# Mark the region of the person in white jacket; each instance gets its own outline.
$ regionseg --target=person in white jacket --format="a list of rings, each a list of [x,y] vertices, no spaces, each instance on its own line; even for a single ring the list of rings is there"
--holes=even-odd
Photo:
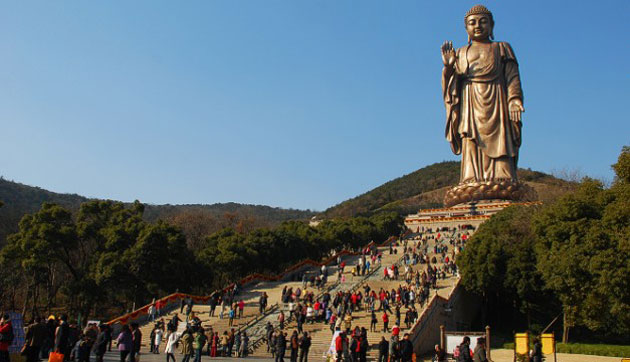
[[[154,352],[155,354],[159,354],[159,347],[161,343],[163,335],[163,332],[161,328],[157,328],[155,329],[154,346]]]
[[[174,362],[176,362],[174,355],[174,354],[176,350],[177,346],[176,347],[179,337],[179,336],[177,332],[172,332],[167,336],[166,341],[166,345],[165,349],[166,357],[166,361],[169,362],[170,358]]]

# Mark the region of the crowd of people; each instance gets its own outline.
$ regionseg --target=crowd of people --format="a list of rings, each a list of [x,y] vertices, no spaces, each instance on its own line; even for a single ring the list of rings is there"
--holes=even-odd
[[[367,336],[371,332],[392,333],[388,341],[384,336],[378,346],[381,361],[411,361],[413,347],[408,335],[399,338],[402,325],[409,329],[414,325],[418,317],[417,307],[422,308],[429,299],[430,291],[438,288],[437,281],[458,273],[455,263],[456,255],[463,249],[466,238],[452,229],[443,234],[429,230],[420,239],[403,241],[401,263],[384,268],[384,280],[399,281],[398,286],[388,290],[381,288],[374,291],[367,282],[359,289],[348,291],[339,291],[333,294],[326,292],[321,293],[316,297],[313,292],[305,293],[300,289],[285,288],[282,293],[282,301],[286,306],[288,318],[282,310],[278,316],[278,329],[274,329],[269,323],[267,329],[267,348],[278,362],[282,360],[287,347],[283,347],[287,340],[287,334],[284,330],[287,320],[295,320],[296,327],[290,340],[297,341],[294,345],[295,351],[299,351],[300,341],[305,332],[302,327],[307,323],[318,323],[327,324],[335,337],[335,357],[339,361],[347,361],[358,362],[363,361],[370,347]],[[364,275],[370,271],[370,265],[381,264],[382,255],[365,251],[351,271],[353,275]],[[370,325],[369,332],[364,327],[353,326],[353,313],[366,310],[370,316]],[[346,266],[344,262],[338,260],[340,279]],[[389,250],[390,254],[397,254],[399,249],[392,245]],[[434,241],[433,247],[429,247],[429,241]],[[324,267],[320,276],[325,277]]]
[[[243,358],[248,356],[249,338],[245,331],[238,332],[233,328],[228,331],[224,331],[220,336],[218,331],[214,331],[212,328],[206,329],[200,326],[196,326],[192,325],[185,328],[181,335],[174,331],[168,335],[165,350],[168,362],[170,357],[174,361],[176,361],[173,354],[178,344],[181,344],[181,353],[183,356],[182,362],[188,362],[192,359],[196,362],[200,362],[203,355],[214,357],[234,357]],[[159,350],[159,345],[154,347]]]
[[[174,354],[179,345],[183,356],[182,362],[188,362],[192,359],[196,362],[200,362],[202,354],[212,357],[247,357],[249,345],[249,337],[245,331],[237,331],[233,328],[220,334],[211,327],[206,328],[202,326],[200,318],[191,312],[186,315],[186,325],[182,332],[178,332],[179,323],[183,322],[176,312],[167,325],[162,318],[155,324],[150,336],[150,353],[159,354],[163,344],[167,362],[176,360]],[[244,303],[242,299],[238,302],[232,303],[228,315],[230,321],[228,326],[232,327],[232,320],[243,316]]]
[[[401,325],[411,329],[418,317],[417,307],[422,308],[430,296],[430,291],[437,288],[437,281],[457,273],[455,262],[457,253],[465,246],[466,234],[452,232],[450,236],[426,230],[419,239],[402,241],[402,262],[384,268],[383,279],[400,282],[388,291],[383,288],[373,289],[366,282],[361,288],[331,293],[322,289],[328,281],[329,271],[325,264],[317,273],[302,274],[302,288],[285,286],[281,294],[281,301],[285,308],[277,316],[278,328],[267,325],[267,349],[277,361],[283,361],[286,355],[292,361],[307,361],[312,338],[303,328],[305,324],[325,324],[334,336],[335,354],[338,361],[364,362],[369,348],[368,333],[391,333],[389,340],[383,337],[378,345],[379,361],[411,361],[413,346],[406,332],[400,339]],[[44,320],[37,318],[26,328],[25,362],[36,362],[54,352],[63,354],[66,360],[89,362],[91,352],[96,356],[96,362],[101,362],[105,353],[112,350],[113,341],[122,362],[135,362],[141,348],[142,334],[137,323],[124,325],[114,339],[110,326],[90,324],[83,329],[69,324],[66,315]],[[148,320],[154,324],[149,337],[149,352],[157,354],[163,351],[167,362],[176,361],[175,353],[179,347],[183,362],[200,362],[202,354],[214,357],[247,357],[250,339],[245,331],[237,331],[233,328],[221,332],[202,327],[200,318],[193,312],[194,302],[191,297],[180,300],[179,313],[186,315],[182,321],[177,313],[166,323],[163,317],[167,305],[161,300],[152,302],[148,310]],[[232,327],[234,319],[244,317],[245,300],[237,298],[238,288],[235,284],[233,288],[214,294],[208,302],[210,317],[229,318],[228,327]],[[364,249],[348,273],[346,262],[339,257],[337,261],[338,280],[343,283],[347,274],[365,276],[382,263],[382,254],[375,248]],[[370,316],[369,332],[365,327],[353,326],[353,315],[361,310]],[[4,317],[0,325],[0,362],[8,362],[3,353],[3,329],[9,328]],[[259,312],[264,313],[268,305],[268,295],[263,291],[258,300]],[[284,330],[288,321],[295,321],[295,328],[290,335]],[[389,252],[396,255],[399,249],[391,245]],[[185,320],[186,326],[181,330],[177,327]],[[435,241],[433,246],[429,248],[429,241]]]
[[[303,328],[306,323],[320,323],[329,326],[335,342],[334,358],[340,361],[349,361],[356,362],[365,361],[370,346],[368,342],[368,332],[391,332],[391,338],[388,342],[384,337],[378,347],[383,360],[402,361],[411,361],[413,348],[408,335],[400,340],[401,322],[409,329],[418,319],[417,304],[421,307],[428,296],[429,288],[436,288],[437,269],[431,267],[431,261],[428,257],[428,250],[421,252],[418,247],[422,241],[409,243],[405,242],[403,249],[404,278],[397,288],[373,290],[367,282],[359,289],[330,293],[325,291],[316,296],[311,292],[304,293],[300,288],[293,289],[286,286],[282,293],[282,301],[286,307],[288,318],[282,310],[278,315],[278,330],[268,323],[267,328],[267,349],[277,361],[283,361],[287,348],[291,349],[291,361],[296,361],[297,352],[302,350],[303,343],[310,346],[310,342],[302,343],[308,335]],[[382,262],[382,255],[366,250],[351,271],[355,275],[364,275],[370,272],[370,266]],[[353,315],[361,310],[371,314],[370,331],[363,327],[353,326]],[[393,265],[385,268],[385,279],[399,280],[399,266]],[[294,320],[296,326],[289,338],[285,329],[286,320]],[[414,271],[414,266],[419,263],[428,265],[425,272]],[[338,260],[340,279],[346,266],[343,261]],[[397,253],[398,249],[392,246],[389,253]],[[325,277],[325,270],[323,266],[321,275]],[[390,318],[394,324],[390,331]],[[388,347],[383,349],[383,341]],[[379,325],[382,320],[382,329]]]
[[[59,317],[51,316],[45,320],[37,316],[25,328],[24,346],[21,352],[26,358],[26,362],[37,362],[41,359],[48,360],[51,353],[57,354],[64,360],[83,362],[89,362],[91,353],[95,355],[97,362],[102,362],[104,354],[111,349],[114,341],[122,359],[133,361],[140,348],[142,335],[136,322],[128,326],[124,326],[122,331],[115,340],[112,337],[112,331],[109,325],[103,324],[88,323],[83,329],[74,324],[69,324],[67,315],[62,313]],[[7,321],[8,316],[4,316],[0,324],[0,334],[12,324]],[[0,342],[0,353],[4,350],[3,342]],[[2,362],[9,361],[2,358]]]
[[[302,332],[300,333],[296,330],[293,331],[291,337],[288,337],[288,334],[282,330],[274,330],[271,324],[267,324],[266,328],[268,336],[267,339],[267,352],[270,352],[276,362],[283,362],[288,348],[289,354],[290,362],[307,362],[309,351],[311,344],[311,338],[307,332]]]

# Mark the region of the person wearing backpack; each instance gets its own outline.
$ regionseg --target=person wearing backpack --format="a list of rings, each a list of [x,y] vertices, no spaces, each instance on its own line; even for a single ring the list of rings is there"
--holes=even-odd
[[[470,339],[467,335],[463,339],[462,343],[457,347],[459,352],[458,358],[457,361],[460,362],[470,362],[474,361],[472,359],[470,347]]]
[[[8,350],[12,342],[14,337],[12,325],[9,314],[4,314],[0,322],[0,362],[10,362],[10,358]]]

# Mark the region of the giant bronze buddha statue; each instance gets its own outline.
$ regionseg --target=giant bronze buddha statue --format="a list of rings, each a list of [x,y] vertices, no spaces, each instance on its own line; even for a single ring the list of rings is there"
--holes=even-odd
[[[521,84],[517,60],[511,46],[507,42],[493,42],[493,30],[494,22],[492,14],[487,8],[481,5],[476,5],[466,13],[465,24],[468,35],[468,44],[455,51],[451,42],[445,42],[441,48],[442,58],[444,65],[442,76],[443,96],[447,115],[446,136],[454,153],[462,156],[460,183],[446,193],[445,206],[474,201],[496,199],[517,200],[523,196],[526,188],[518,181],[517,174],[518,155],[521,142],[521,115],[524,111]]]

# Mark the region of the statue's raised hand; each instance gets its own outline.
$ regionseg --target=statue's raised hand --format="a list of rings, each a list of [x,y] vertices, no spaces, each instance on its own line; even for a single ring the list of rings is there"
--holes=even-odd
[[[448,41],[447,41],[442,44],[441,49],[442,59],[445,67],[450,68],[454,66],[456,58],[455,50],[454,50],[452,42]]]
[[[513,98],[509,103],[509,117],[511,121],[516,122],[520,122],[521,120],[521,113],[524,112],[524,108],[521,100],[517,98]]]

